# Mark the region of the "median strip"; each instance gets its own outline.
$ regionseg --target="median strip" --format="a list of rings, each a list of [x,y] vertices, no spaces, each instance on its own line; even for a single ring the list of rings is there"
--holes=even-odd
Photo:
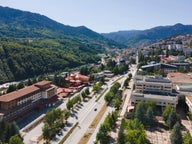
[[[97,126],[100,120],[103,116],[107,108],[107,103],[105,103],[102,107],[98,114],[97,114],[95,118],[90,125],[88,129],[90,130],[91,129],[95,129]],[[87,131],[81,139],[78,144],[84,144],[88,142],[91,136],[93,131]]]
[[[78,126],[78,121],[68,132],[62,139],[59,143],[59,144],[63,144],[71,134],[76,127]]]

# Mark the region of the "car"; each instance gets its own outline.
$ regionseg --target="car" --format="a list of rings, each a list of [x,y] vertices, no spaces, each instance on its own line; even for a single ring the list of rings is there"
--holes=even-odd
[[[57,133],[58,136],[62,136],[63,135],[62,131],[60,131]]]
[[[97,111],[97,108],[95,108],[94,111]]]

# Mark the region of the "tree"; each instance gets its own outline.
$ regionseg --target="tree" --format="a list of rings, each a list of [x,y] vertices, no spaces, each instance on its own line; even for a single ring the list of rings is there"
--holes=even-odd
[[[183,138],[183,144],[192,144],[192,137],[189,132],[188,130],[184,135]]]
[[[142,101],[140,102],[136,105],[135,118],[137,119],[143,123],[145,122],[145,113],[144,104]]]
[[[180,118],[179,117],[175,111],[176,110],[171,110],[171,112],[169,114],[168,118],[166,122],[169,128],[172,129],[173,127],[176,123],[176,122],[180,122]]]
[[[81,95],[83,99],[84,101],[87,96],[85,92],[82,92]]]
[[[172,109],[172,105],[167,105],[163,111],[163,117],[164,121],[167,121],[169,114],[173,108]]]
[[[84,75],[88,75],[89,73],[88,67],[86,66],[82,67],[81,66],[80,73],[80,74]]]
[[[119,100],[120,99],[115,99],[114,104],[114,108],[115,106],[116,110],[119,110],[121,104]]]
[[[10,85],[7,90],[7,94],[8,93],[15,91],[16,91],[17,88],[15,84],[11,85]]]
[[[100,141],[100,144],[106,144],[108,141],[108,131],[107,127],[103,124],[102,124],[99,129],[99,131],[96,136],[97,141]]]
[[[117,143],[120,144],[124,144],[125,142],[124,130],[125,128],[125,119],[122,119],[119,132],[118,133]]]
[[[125,143],[136,144],[148,144],[148,143],[144,129],[144,127],[142,123],[137,119],[132,120],[128,121],[128,123],[126,125],[126,130],[127,130],[125,134]]]
[[[90,88],[86,88],[85,91],[86,95],[89,95],[90,94],[89,89]]]
[[[148,107],[146,114],[146,123],[151,126],[154,126],[155,122],[155,117],[154,116],[152,107]]]
[[[107,103],[111,103],[110,102],[113,98],[114,97],[114,93],[110,91],[110,92],[107,93],[104,98]]]
[[[128,77],[130,81],[132,77],[132,73],[129,73],[128,76]]]
[[[58,109],[54,109],[46,113],[44,121],[44,125],[42,131],[43,131],[43,135],[44,139],[48,140],[52,137],[55,136],[57,131],[62,128],[63,124],[64,115],[64,111],[60,110],[62,109],[56,108]]]
[[[177,122],[174,126],[171,132],[171,137],[170,135],[171,140],[171,144],[182,144],[182,137],[180,124]]]
[[[127,78],[124,82],[124,87],[128,87],[129,85],[129,78]]]
[[[20,136],[19,135],[16,135],[12,136],[9,140],[9,144],[24,144]]]
[[[17,89],[21,89],[25,87],[24,83],[22,82],[21,82],[17,85]]]
[[[34,83],[30,80],[32,79],[28,79],[27,84],[27,86],[29,86],[33,84]]]

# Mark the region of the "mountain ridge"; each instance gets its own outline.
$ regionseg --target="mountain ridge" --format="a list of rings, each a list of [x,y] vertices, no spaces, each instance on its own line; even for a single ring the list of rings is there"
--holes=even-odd
[[[178,23],[174,25],[164,26],[159,26],[152,28],[144,30],[139,30],[123,31],[108,33],[103,33],[102,35],[107,38],[111,39],[117,42],[120,42],[128,46],[129,47],[134,47],[145,46],[151,44],[160,40],[165,39],[169,37],[178,35],[183,34],[191,34],[192,32],[192,25],[184,25],[180,23]]]

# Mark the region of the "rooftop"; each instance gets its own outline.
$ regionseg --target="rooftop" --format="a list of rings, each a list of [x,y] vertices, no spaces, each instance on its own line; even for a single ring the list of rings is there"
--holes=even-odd
[[[29,86],[24,88],[10,93],[0,96],[0,101],[2,102],[6,102],[11,101],[15,99],[17,99],[24,96],[28,94],[30,94],[34,92],[38,92],[40,89],[37,87],[33,85]]]
[[[172,101],[177,100],[177,96],[175,95],[176,96],[164,95],[150,94],[137,93],[133,93],[133,96],[138,97],[142,97],[153,100],[155,99],[164,100],[174,100]]]
[[[172,81],[173,84],[192,84],[192,75],[187,74],[178,72],[174,72],[176,73],[168,73],[168,75],[167,76],[170,81]]]
[[[51,81],[49,81],[43,80],[43,81],[36,83],[33,85],[41,87],[46,85],[51,84]]]

